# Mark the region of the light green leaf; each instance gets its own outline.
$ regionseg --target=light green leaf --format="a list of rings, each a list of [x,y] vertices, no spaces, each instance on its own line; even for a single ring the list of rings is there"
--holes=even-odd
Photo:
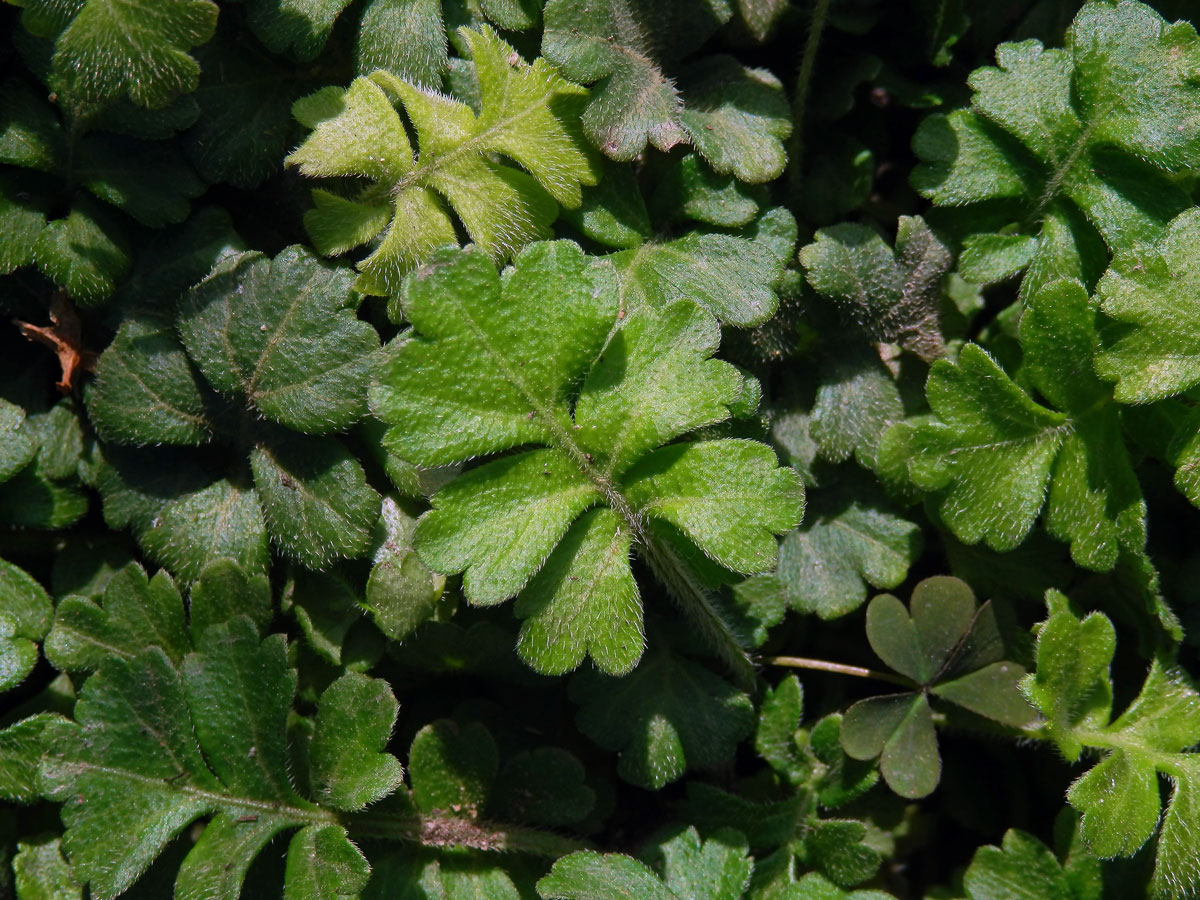
[[[522,652],[539,671],[560,672],[579,663],[586,648],[599,651],[596,661],[611,673],[626,672],[636,660],[641,643],[637,596],[627,565],[631,542],[653,542],[646,552],[656,564],[678,566],[675,549],[648,535],[646,520],[657,519],[677,527],[699,550],[727,568],[753,574],[775,565],[775,535],[792,527],[801,517],[803,487],[763,444],[727,439],[655,448],[696,428],[724,420],[745,389],[743,376],[727,363],[710,359],[720,337],[716,321],[690,302],[621,315],[611,267],[602,260],[587,260],[575,244],[560,242],[531,245],[500,278],[480,251],[442,250],[408,282],[402,305],[415,330],[398,337],[370,399],[373,412],[392,426],[383,440],[387,448],[410,463],[435,467],[524,445],[532,448],[475,466],[438,491],[416,529],[413,546],[430,569],[448,575],[463,572],[464,593],[475,604],[494,604],[521,593]],[[572,532],[571,525],[593,506],[606,506],[614,515],[595,514]],[[601,618],[615,613],[620,626],[615,631]]]
[[[506,259],[531,240],[547,237],[559,205],[574,207],[581,202],[581,185],[595,183],[598,176],[578,134],[578,109],[585,91],[562,79],[543,59],[528,65],[486,25],[480,31],[462,30],[479,78],[481,109],[477,116],[470,107],[441,94],[416,87],[383,70],[356,80],[346,92],[331,87],[296,104],[296,116],[314,132],[286,161],[306,175],[355,174],[376,181],[356,197],[362,214],[348,218],[342,204],[318,206],[304,217],[322,252],[340,252],[366,242],[381,230],[382,220],[372,209],[390,204],[392,217],[373,252],[360,265],[359,289],[371,294],[398,293],[403,275],[421,263],[436,246],[457,241],[447,206],[457,214],[474,243],[496,260]],[[392,102],[401,100],[420,147],[420,159],[414,159],[408,137]],[[501,154],[521,168],[495,161],[493,154]]]
[[[713,768],[730,759],[738,743],[754,730],[754,714],[750,698],[707,670],[683,658],[662,652],[650,655],[632,674],[616,680],[585,669],[571,681],[571,697],[582,706],[576,720],[581,731],[605,749],[619,752],[618,773],[626,781],[654,791],[681,777],[687,770]]]

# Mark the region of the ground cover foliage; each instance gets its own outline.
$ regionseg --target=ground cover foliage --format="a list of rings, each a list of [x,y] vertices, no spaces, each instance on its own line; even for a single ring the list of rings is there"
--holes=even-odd
[[[0,899],[245,898],[400,900],[1186,900],[1200,895],[1200,691],[1196,688],[1200,553],[1200,44],[1186,0],[126,0],[3,0],[0,24]]]

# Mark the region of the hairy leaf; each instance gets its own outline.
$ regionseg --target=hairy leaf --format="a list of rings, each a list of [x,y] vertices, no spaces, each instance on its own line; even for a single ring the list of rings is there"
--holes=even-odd
[[[1024,237],[1020,259],[997,265],[1013,271],[1029,260],[1031,287],[1059,277],[1076,278],[1089,285],[1096,276],[1093,234],[1099,234],[1113,251],[1158,237],[1169,220],[1190,203],[1170,177],[1200,165],[1200,92],[1192,74],[1200,60],[1200,41],[1189,23],[1167,24],[1153,9],[1135,0],[1122,0],[1118,4],[1085,3],[1067,34],[1064,49],[1047,49],[1035,40],[1000,45],[995,68],[978,69],[969,80],[975,92],[971,108],[929,118],[918,130],[912,145],[923,162],[913,173],[914,187],[937,204],[954,207],[988,203],[998,206]],[[1012,238],[999,246],[990,232],[968,228],[967,246],[979,256],[1009,253]]]
[[[371,294],[398,293],[402,276],[422,262],[436,246],[457,241],[449,209],[455,212],[473,241],[496,260],[506,259],[531,240],[548,237],[559,205],[579,206],[581,184],[595,184],[596,173],[577,133],[578,106],[585,92],[559,77],[542,59],[528,65],[486,25],[479,31],[463,31],[479,76],[481,109],[478,115],[463,103],[407,83],[383,70],[355,80],[347,91],[329,87],[297,103],[295,114],[313,133],[286,161],[308,177],[359,176],[374,182],[352,200],[320,189],[314,193],[315,208],[304,217],[317,250],[326,254],[341,253],[381,236],[373,252],[360,263],[359,289]],[[401,101],[421,149],[418,159],[393,103]],[[492,154],[502,154],[522,168],[495,162]]]
[[[743,440],[717,440],[657,447],[702,425],[726,420],[743,384],[738,370],[710,358],[719,338],[714,321],[690,302],[620,317],[614,274],[606,263],[586,260],[576,245],[561,242],[532,245],[501,278],[480,251],[441,250],[408,286],[402,304],[417,333],[400,337],[370,401],[374,412],[393,426],[384,441],[395,454],[418,465],[435,466],[531,444],[542,446],[482,464],[441,488],[415,530],[415,549],[430,569],[447,574],[463,572],[464,593],[475,604],[494,604],[519,594],[523,654],[540,671],[561,672],[577,666],[588,651],[607,672],[628,672],[640,656],[640,604],[628,567],[629,539],[651,541],[651,564],[673,566],[674,551],[647,535],[646,521],[672,524],[711,560],[742,574],[770,570],[776,558],[775,535],[790,529],[799,517],[802,493],[798,481],[765,446]],[[614,614],[619,628],[610,633],[608,621]],[[578,519],[596,505],[602,510]]]

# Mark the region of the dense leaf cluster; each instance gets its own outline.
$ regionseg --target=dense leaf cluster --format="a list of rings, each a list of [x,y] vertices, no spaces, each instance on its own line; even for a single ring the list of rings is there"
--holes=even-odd
[[[0,897],[337,900],[1098,900],[1200,897],[1200,690],[1196,689],[1200,507],[1200,44],[1186,0],[114,0],[2,0],[0,33]]]

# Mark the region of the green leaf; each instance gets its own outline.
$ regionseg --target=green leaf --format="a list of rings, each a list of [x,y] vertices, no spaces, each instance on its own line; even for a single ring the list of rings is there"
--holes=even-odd
[[[346,92],[330,87],[296,104],[297,118],[314,131],[286,161],[310,177],[357,175],[375,181],[350,202],[323,191],[314,196],[318,206],[304,217],[319,252],[338,253],[362,244],[383,231],[378,246],[360,265],[359,289],[372,294],[397,294],[402,276],[422,262],[435,247],[458,240],[447,207],[456,213],[474,242],[496,260],[506,259],[531,240],[548,237],[558,206],[579,206],[582,184],[594,184],[598,176],[578,134],[578,110],[584,91],[559,77],[543,59],[528,65],[486,25],[479,31],[462,31],[479,76],[481,109],[478,115],[463,103],[405,82],[383,70],[354,82]],[[401,100],[422,152],[418,160],[392,101]],[[522,169],[494,161],[491,154],[501,154]]]
[[[691,300],[732,326],[747,327],[763,323],[775,313],[778,303],[775,287],[787,259],[781,261],[766,248],[753,241],[734,235],[693,232],[671,241],[649,241],[636,248],[613,254],[610,258],[620,275],[621,298],[631,312],[644,308],[657,308],[682,300]]]
[[[190,633],[194,642],[198,644],[207,629],[225,622],[237,615],[243,615],[249,618],[261,632],[266,630],[273,616],[270,583],[264,574],[249,572],[232,559],[215,559],[205,565],[191,591],[188,608]]]
[[[65,671],[94,671],[110,654],[129,659],[152,647],[160,648],[176,666],[192,648],[185,620],[183,599],[169,575],[161,570],[151,580],[137,563],[130,563],[110,579],[104,591],[102,604],[80,596],[68,596],[59,601],[45,647],[46,656],[56,668]]]
[[[584,669],[571,681],[571,696],[581,707],[576,721],[581,731],[604,749],[619,752],[618,774],[631,783],[654,791],[681,777],[687,770],[713,768],[730,759],[738,743],[754,731],[753,707],[748,697],[703,667],[667,653],[655,653],[646,658],[633,673],[617,680]]]
[[[309,751],[314,798],[325,805],[344,810],[360,809],[392,793],[401,784],[402,770],[398,759],[383,750],[391,735],[399,707],[387,682],[351,672],[339,678],[321,696]]]
[[[186,51],[207,41],[214,32],[218,11],[216,3],[200,0],[85,0],[55,43],[54,71],[69,87],[74,99],[84,105],[99,105],[126,95],[138,105],[154,109],[163,108],[178,95],[196,89],[200,66]],[[53,0],[27,0],[26,7],[48,6]]]
[[[360,298],[351,291],[351,277],[345,270],[327,266],[300,247],[289,247],[271,260],[253,251],[226,258],[182,300],[177,327],[190,356],[215,390],[245,396],[264,416],[291,428],[314,435],[343,430],[364,414],[364,392],[379,341],[372,327],[354,317]]]
[[[493,737],[484,726],[474,721],[464,726],[444,718],[422,728],[415,737],[409,755],[410,778],[415,804],[424,812],[440,812],[474,819],[478,818],[486,804],[499,768],[498,753]]]
[[[929,402],[939,421],[893,427],[911,433],[907,470],[915,485],[932,493],[942,518],[959,539],[971,544],[982,540],[998,552],[1014,548],[1024,539],[1043,504],[1053,464],[1066,435],[1067,416],[1035,403],[1007,376],[988,353],[972,343],[964,347],[956,364],[940,359],[931,369],[927,389]],[[886,446],[880,455],[881,465],[889,453]]]
[[[951,254],[920,217],[900,217],[894,250],[889,248],[880,234],[866,225],[842,224],[816,231],[815,242],[802,248],[799,254],[808,282],[818,293],[833,300],[845,316],[873,340],[900,344],[928,362],[944,354],[945,346],[940,319],[943,302],[942,282],[951,265]]]
[[[1072,887],[1071,880],[1050,849],[1033,836],[1017,829],[1011,829],[1005,833],[1001,847],[989,845],[978,849],[962,879],[970,900],[1075,900],[1079,896]]]
[[[803,714],[803,688],[796,675],[789,675],[766,693],[761,704],[755,738],[755,750],[772,768],[786,778],[789,783],[796,785],[803,783],[811,773],[812,767],[811,762],[799,746],[797,733]]]
[[[71,869],[62,853],[59,839],[44,836],[33,841],[19,843],[12,864],[17,896],[21,900],[82,900],[83,895],[81,886],[74,880]]]
[[[45,749],[44,737],[46,730],[65,720],[55,713],[42,712],[23,719],[0,731],[0,797],[7,802],[25,805],[35,803],[42,799],[39,777],[39,768]]]
[[[380,496],[367,484],[360,464],[339,441],[328,437],[301,437],[295,434],[284,433],[269,436],[253,449],[250,460],[256,490],[262,502],[262,513],[273,538],[284,552],[314,569],[324,568],[335,556],[358,556],[368,548],[371,530],[380,509]]]
[[[542,747],[534,750],[519,752],[508,760],[498,778],[496,794],[491,803],[508,818],[540,826],[561,827],[578,823],[591,813],[596,801],[596,792],[585,783],[586,772],[580,761],[569,753],[554,747]]]
[[[288,668],[284,637],[275,634],[262,642],[250,620],[240,617],[205,630],[199,650],[184,658],[181,674],[156,647],[130,659],[110,654],[84,686],[73,723],[61,722],[49,736],[49,756],[42,768],[43,788],[51,797],[73,800],[64,811],[64,844],[77,878],[89,883],[94,896],[112,896],[126,889],[179,831],[200,816],[214,815],[180,867],[175,889],[176,897],[236,896],[251,861],[272,836],[284,830],[314,828],[290,846],[299,856],[288,862],[289,897],[308,880],[361,887],[365,880],[365,863],[351,848],[330,814],[298,795],[289,778],[287,722],[297,676]],[[380,795],[398,774],[397,761],[381,764],[370,755],[380,747],[381,711],[388,731],[395,706],[388,691],[364,676],[349,676],[322,695],[318,719],[318,770],[329,793],[359,800]],[[383,782],[376,777],[385,768],[391,771]],[[341,730],[343,724],[357,723],[348,733]],[[317,835],[320,825],[335,830]]]
[[[1035,714],[1018,691],[1018,682],[1025,673],[1021,665],[1002,659],[1004,648],[990,603],[978,608],[973,593],[963,581],[946,575],[924,579],[914,588],[908,610],[894,595],[876,595],[867,609],[866,631],[873,650],[887,665],[915,683],[915,692],[871,697],[851,705],[841,725],[840,744],[850,757],[864,761],[879,756],[882,775],[894,792],[910,799],[931,794],[939,781],[941,766],[929,697],[937,697],[969,711],[1017,728],[1028,724]]]
[[[433,617],[445,585],[445,578],[430,571],[415,553],[411,543],[416,522],[392,497],[384,497],[382,505],[380,524],[383,531],[361,605],[370,613],[375,624],[389,639],[402,641],[412,635],[421,624]]]
[[[309,825],[297,832],[289,843],[284,885],[284,900],[310,900],[354,896],[367,885],[370,875],[370,866],[360,850],[350,840],[343,828],[335,825]]]
[[[281,53],[290,49],[300,60],[310,60],[319,55],[338,16],[348,4],[350,0],[250,0],[248,19],[252,30],[273,53]]]
[[[185,221],[190,210],[189,201],[202,193],[204,186],[173,146],[110,135],[89,135],[79,142],[73,161],[73,176],[95,196],[131,215],[144,225],[155,227]]]
[[[732,10],[720,3],[691,4],[637,0],[604,0],[598,3],[579,0],[550,0],[544,11],[543,54],[569,78],[594,87],[582,121],[589,138],[611,158],[624,161],[639,155],[649,143],[663,152],[691,140],[691,131],[706,124],[734,125],[743,141],[754,133],[751,123],[766,131],[783,128],[777,106],[757,121],[741,109],[743,94],[720,93],[731,101],[724,111],[714,100],[712,87],[697,69],[693,75],[701,103],[690,122],[684,120],[684,102],[666,68],[703,43],[714,30],[730,18]],[[711,157],[734,166],[723,131],[707,141]],[[782,159],[758,160],[743,163],[758,174],[769,166],[782,165]],[[762,94],[775,99],[769,91],[742,89],[761,102]]]
[[[680,86],[687,103],[679,115],[679,120],[696,149],[717,173],[733,175],[742,182],[759,183],[771,181],[784,172],[786,154],[783,142],[792,132],[791,114],[782,85],[769,70],[745,68],[731,56],[718,55],[690,65],[680,73]]]
[[[1118,254],[1096,288],[1101,308],[1110,320],[1102,331],[1105,346],[1096,359],[1096,369],[1102,377],[1115,382],[1115,398],[1122,403],[1145,403],[1185,391],[1200,382],[1200,344],[1193,339],[1199,323],[1192,300],[1200,271],[1192,262],[1200,232],[1200,211],[1188,210],[1172,221],[1159,241],[1152,246],[1140,246]]]
[[[33,248],[33,255],[41,272],[64,289],[71,298],[84,305],[96,304],[113,294],[117,281],[127,272],[130,264],[129,251],[121,229],[104,209],[92,201],[82,199],[73,206],[65,218],[50,220],[38,236]]]
[[[212,411],[214,399],[190,362],[169,320],[157,316],[143,315],[127,317],[97,364],[95,380],[88,395],[88,409],[91,420],[101,438],[139,444],[201,445],[213,437]]]
[[[43,588],[25,571],[0,558],[0,692],[18,685],[33,670],[38,658],[37,642],[42,640],[50,629],[52,610],[52,601]]]
[[[473,604],[494,604],[520,593],[521,651],[539,672],[562,672],[581,661],[585,647],[610,674],[628,671],[640,654],[640,618],[628,561],[629,540],[651,540],[650,560],[668,568],[675,551],[647,534],[649,519],[671,524],[718,564],[745,574],[772,569],[776,554],[775,535],[791,528],[799,517],[802,490],[794,473],[779,468],[771,450],[754,442],[725,439],[655,448],[698,427],[726,419],[742,388],[742,375],[727,363],[709,359],[720,337],[714,320],[690,302],[620,316],[612,269],[603,261],[588,261],[574,244],[560,242],[532,245],[501,278],[480,251],[441,250],[409,283],[402,304],[416,331],[399,337],[370,400],[374,413],[393,426],[383,441],[399,457],[422,466],[442,465],[526,445],[541,446],[478,465],[442,488],[418,523],[413,545],[429,568],[447,575],[463,572],[464,593]],[[607,617],[615,614],[619,627],[605,634]],[[590,506],[605,509],[578,520]]]
[[[913,185],[939,205],[962,206],[998,201],[1019,233],[1038,240],[1030,266],[1034,285],[1064,276],[1090,282],[1087,246],[1097,231],[1114,251],[1157,237],[1170,219],[1191,203],[1169,177],[1200,165],[1200,95],[1190,74],[1200,60],[1200,45],[1193,27],[1184,22],[1169,26],[1154,10],[1134,0],[1123,0],[1116,4],[1085,3],[1068,32],[1063,50],[1046,49],[1034,40],[1000,45],[996,53],[998,67],[978,69],[969,80],[975,92],[971,110],[931,117],[918,130],[912,145],[923,162],[913,173]]]
[[[537,883],[539,894],[547,900],[622,900],[633,897],[643,900],[675,900],[676,895],[669,891],[647,866],[622,854],[602,854],[590,850],[572,854],[556,861],[550,873]]]
[[[162,451],[132,451],[106,446],[94,477],[103,497],[105,522],[113,529],[131,527],[148,557],[170,569],[184,583],[192,583],[210,560],[230,557],[251,572],[265,571],[268,558],[267,534],[256,492],[251,486],[212,476],[200,468],[196,458]]]
[[[1073,734],[1074,730],[1103,727],[1110,719],[1113,697],[1108,672],[1116,648],[1116,637],[1111,621],[1097,611],[1080,619],[1071,612],[1066,596],[1053,590],[1046,593],[1049,616],[1038,631],[1036,672],[1028,676],[1022,684],[1023,691],[1046,718],[1049,734],[1069,761],[1078,759],[1083,745]]]
[[[837,347],[822,361],[820,382],[811,412],[810,433],[817,443],[821,457],[833,461],[841,461],[853,455],[863,468],[875,468],[881,439],[888,428],[904,418],[903,402],[895,379],[875,348],[854,341]]]
[[[437,89],[448,64],[446,32],[441,3],[436,0],[368,0],[363,12],[355,49],[356,68],[359,75],[366,75],[377,69],[387,69],[403,80],[426,89]]]
[[[846,711],[841,730],[842,747],[851,758],[863,760],[879,757],[882,775],[890,788],[902,797],[916,799],[932,793],[940,780],[941,766],[931,709],[925,697],[919,694],[899,694],[869,698],[856,702]]]
[[[228,183],[240,188],[253,188],[279,169],[283,158],[294,142],[294,124],[291,112],[292,103],[311,88],[311,82],[296,76],[295,72],[261,51],[247,35],[238,40],[231,36],[222,35],[200,48],[196,55],[202,67],[199,85],[194,94],[201,116],[180,140],[183,153],[207,183]]]
[[[25,410],[20,407],[0,398],[0,435],[3,439],[0,443],[0,482],[7,480],[27,465],[34,457],[38,449],[28,430],[22,428],[26,420]]]
[[[900,517],[878,492],[865,486],[844,482],[812,493],[804,523],[785,537],[780,547],[778,571],[789,605],[802,612],[814,613],[823,619],[836,618],[854,611],[867,599],[868,587],[891,589],[901,584],[920,555],[922,546],[921,531],[917,525]]]
[[[661,860],[662,880],[643,864],[627,856],[586,851],[572,854],[557,861],[549,874],[538,882],[537,888],[543,899],[560,898],[564,900],[618,900],[629,896],[650,900],[738,900],[748,885],[753,864],[741,835],[731,830],[719,831],[703,843],[695,828],[688,828],[655,849]]]

